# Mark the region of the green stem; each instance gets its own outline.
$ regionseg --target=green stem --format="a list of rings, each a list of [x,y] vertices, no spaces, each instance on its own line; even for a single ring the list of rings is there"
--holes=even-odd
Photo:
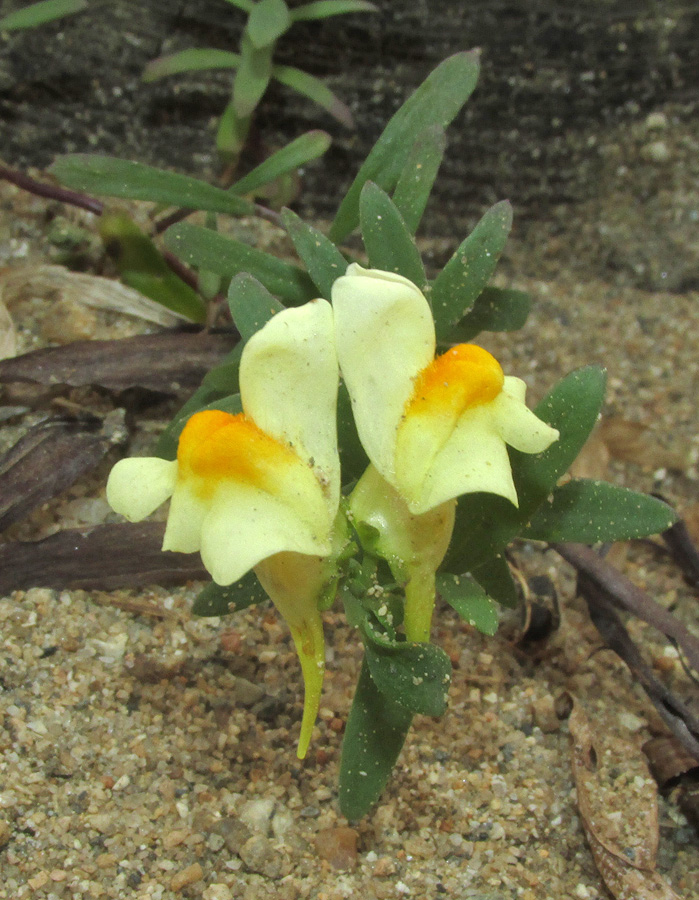
[[[409,641],[420,642],[428,642],[430,637],[431,623],[435,600],[435,572],[430,569],[418,568],[410,572],[411,576],[405,588],[405,615],[404,624],[406,636]]]

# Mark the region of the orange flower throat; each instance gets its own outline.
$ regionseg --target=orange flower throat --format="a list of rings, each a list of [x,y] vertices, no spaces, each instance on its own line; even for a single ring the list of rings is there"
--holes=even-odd
[[[210,493],[222,479],[230,479],[269,491],[273,481],[280,470],[298,463],[298,458],[292,450],[264,432],[242,413],[235,415],[216,410],[209,410],[194,414],[188,421],[180,436],[177,454],[180,476],[192,475],[200,479],[199,488],[204,493]]]
[[[467,409],[490,402],[501,392],[504,382],[504,373],[496,359],[484,349],[472,344],[459,344],[437,358],[419,374],[415,382],[413,395],[406,405],[405,416],[443,414],[453,419],[457,418]]]

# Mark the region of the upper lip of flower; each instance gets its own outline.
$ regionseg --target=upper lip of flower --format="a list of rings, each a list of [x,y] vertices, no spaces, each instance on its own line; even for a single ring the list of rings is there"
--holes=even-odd
[[[359,435],[369,458],[381,475],[401,493],[413,514],[422,513],[465,492],[484,491],[499,494],[518,503],[505,443],[527,453],[545,450],[559,434],[536,417],[524,404],[524,382],[506,375],[488,352],[473,345],[460,345],[435,360],[436,339],[431,310],[421,290],[400,275],[363,268],[352,263],[344,276],[335,282],[332,293],[340,368],[351,398]]]
[[[108,500],[115,510],[134,520],[142,519],[172,495],[163,548],[183,552],[201,551],[204,562],[217,583],[230,584],[263,559],[278,552],[291,551],[312,555],[330,554],[333,523],[339,505],[340,476],[335,417],[338,371],[333,335],[332,311],[327,301],[319,300],[277,314],[248,341],[241,358],[240,379],[243,414],[234,416],[214,409],[195,414],[183,429],[175,463],[156,458],[122,460],[112,471],[108,485]]]

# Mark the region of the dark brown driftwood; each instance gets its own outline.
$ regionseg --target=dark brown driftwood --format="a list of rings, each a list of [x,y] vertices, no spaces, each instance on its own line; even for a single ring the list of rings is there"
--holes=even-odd
[[[684,521],[680,520],[662,534],[663,539],[667,545],[675,561],[682,570],[687,582],[695,587],[699,587],[699,550],[695,544]]]
[[[616,606],[638,617],[652,626],[676,643],[684,654],[688,663],[695,671],[699,672],[699,640],[686,629],[672,614],[657,603],[646,593],[588,547],[578,543],[552,544],[556,551],[582,574]]]
[[[96,385],[117,391],[138,387],[162,393],[174,394],[195,389],[208,371],[218,364],[235,343],[235,336],[227,334],[175,332],[140,336],[114,341],[78,341],[64,346],[38,350],[15,358],[0,361],[0,383],[27,382],[49,385],[63,384],[73,386]]]
[[[35,426],[0,460],[0,532],[23,518],[40,505],[71,485],[81,476],[95,467],[111,447],[125,443],[128,435],[123,422],[123,411],[112,412],[102,423],[98,419],[76,420],[55,419]]]
[[[615,652],[626,664],[642,687],[671,732],[677,737],[688,752],[699,762],[699,720],[687,704],[674,694],[656,677],[629,636],[605,591],[586,574],[578,577],[578,588],[586,600],[591,618],[607,646]]]
[[[182,585],[191,580],[210,580],[198,554],[181,554],[161,551],[165,523],[148,522],[139,524],[125,523],[104,525],[91,528],[66,530],[41,541],[11,543],[0,546],[0,596],[15,590],[42,587],[61,589],[87,589],[110,590],[151,585]]]

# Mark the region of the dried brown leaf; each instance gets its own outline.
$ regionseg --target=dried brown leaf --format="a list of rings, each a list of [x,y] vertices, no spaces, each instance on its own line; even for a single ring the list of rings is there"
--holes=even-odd
[[[695,503],[684,509],[682,517],[690,537],[695,545],[699,547],[699,503]]]
[[[17,348],[16,341],[16,332],[13,320],[5,304],[0,299],[0,359],[5,359],[15,357]]]
[[[699,773],[699,762],[686,750],[678,739],[671,735],[662,735],[648,740],[643,746],[643,750],[647,757],[650,768],[656,780],[661,787],[665,787],[668,783],[688,773]]]
[[[611,458],[636,464],[648,471],[663,468],[682,470],[686,468],[687,460],[684,454],[664,448],[655,441],[652,434],[645,425],[616,416],[603,418],[598,426],[597,433],[606,446]]]
[[[570,474],[576,478],[586,478],[596,480],[603,480],[607,477],[610,458],[610,452],[598,428],[596,428],[587,440],[578,456],[570,467]]]
[[[73,302],[96,309],[114,311],[167,327],[175,326],[185,318],[115,280],[89,274],[73,272],[60,265],[31,265],[4,271],[0,277],[0,294],[8,307],[36,297],[48,300],[52,305],[60,301]]]
[[[114,590],[119,588],[152,585],[181,585],[194,580],[210,580],[198,555],[161,551],[165,525],[157,522],[107,524],[86,529],[69,529],[37,542],[17,542],[0,546],[0,596],[15,590],[42,587],[58,589]]]
[[[573,772],[581,817],[595,862],[608,889],[619,900],[680,900],[665,880],[654,871],[658,842],[658,820],[656,787],[637,748],[602,734],[596,727],[594,740],[590,720],[581,705],[575,700],[569,721]]]
[[[27,382],[48,385],[63,384],[73,386],[97,385],[116,391],[139,387],[161,393],[172,394],[195,389],[207,372],[218,364],[235,343],[235,338],[229,334],[178,332],[139,336],[113,341],[77,341],[65,346],[38,350],[9,360],[0,361],[0,383]]]
[[[123,420],[123,410],[117,410],[106,417],[102,423],[98,420],[54,419],[34,427],[0,459],[0,531],[26,516],[33,510],[71,485],[81,476],[96,466],[111,447],[125,443],[128,436]]]

